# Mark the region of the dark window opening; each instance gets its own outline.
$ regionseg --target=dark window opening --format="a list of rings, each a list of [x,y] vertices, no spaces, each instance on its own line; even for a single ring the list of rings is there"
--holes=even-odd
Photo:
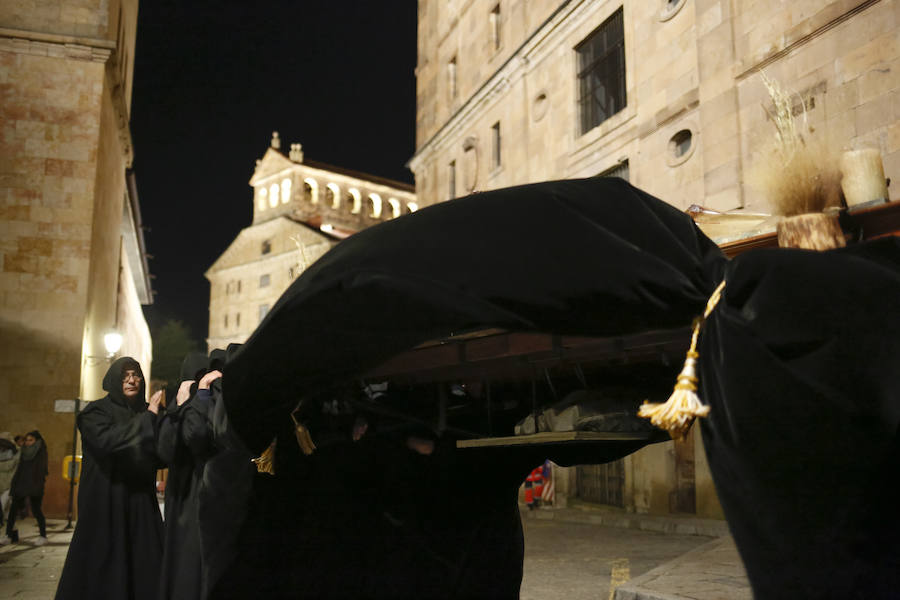
[[[578,56],[578,64],[580,123],[582,134],[601,124],[626,106],[624,29],[623,24],[623,11],[621,7],[580,45],[576,49]]]

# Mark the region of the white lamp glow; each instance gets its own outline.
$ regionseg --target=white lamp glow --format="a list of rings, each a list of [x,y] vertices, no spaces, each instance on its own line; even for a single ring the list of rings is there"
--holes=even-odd
[[[104,334],[104,343],[108,356],[111,357],[115,355],[120,349],[123,341],[122,335],[114,331]]]

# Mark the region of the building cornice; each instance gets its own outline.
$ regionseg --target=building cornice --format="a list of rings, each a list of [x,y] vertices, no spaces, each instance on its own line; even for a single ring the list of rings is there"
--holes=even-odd
[[[82,60],[93,62],[106,63],[117,48],[114,41],[104,39],[53,34],[7,28],[0,28],[0,50],[23,54]]]
[[[123,91],[125,83],[119,80],[116,67],[118,56],[116,42],[107,39],[62,35],[0,27],[0,51],[68,60],[74,60],[105,64],[107,83],[116,117],[116,125],[126,168],[131,168],[133,161],[133,147],[129,124],[129,113]]]

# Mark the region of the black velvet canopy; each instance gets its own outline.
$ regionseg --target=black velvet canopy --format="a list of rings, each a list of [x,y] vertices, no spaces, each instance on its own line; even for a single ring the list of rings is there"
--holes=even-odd
[[[292,284],[246,344],[227,362],[222,389],[231,425],[254,454],[262,451],[286,424],[297,400],[342,380],[351,380],[396,354],[429,340],[478,329],[593,336],[617,336],[689,325],[723,277],[727,288],[700,337],[700,397],[712,410],[702,422],[704,442],[718,493],[757,597],[887,597],[897,589],[900,523],[892,478],[898,466],[897,427],[900,414],[900,247],[894,237],[824,254],[795,250],[755,250],[728,261],[687,215],[623,181],[597,178],[542,183],[482,193],[427,208],[356,234],[336,246]],[[467,589],[456,571],[455,590]],[[502,502],[515,503],[514,496],[501,492]]]

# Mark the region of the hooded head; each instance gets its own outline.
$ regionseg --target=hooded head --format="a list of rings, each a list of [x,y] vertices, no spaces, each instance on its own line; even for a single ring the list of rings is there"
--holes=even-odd
[[[208,358],[209,362],[209,371],[216,370],[221,371],[223,370],[226,358],[226,351],[222,349],[218,348],[211,351]]]
[[[139,362],[130,357],[122,357],[113,362],[103,379],[103,389],[108,392],[110,397],[118,403],[129,407],[136,412],[146,408],[145,382]]]
[[[185,357],[182,363],[181,370],[181,381],[192,380],[197,381],[203,377],[208,371],[209,360],[205,353],[197,352],[190,352]]]

